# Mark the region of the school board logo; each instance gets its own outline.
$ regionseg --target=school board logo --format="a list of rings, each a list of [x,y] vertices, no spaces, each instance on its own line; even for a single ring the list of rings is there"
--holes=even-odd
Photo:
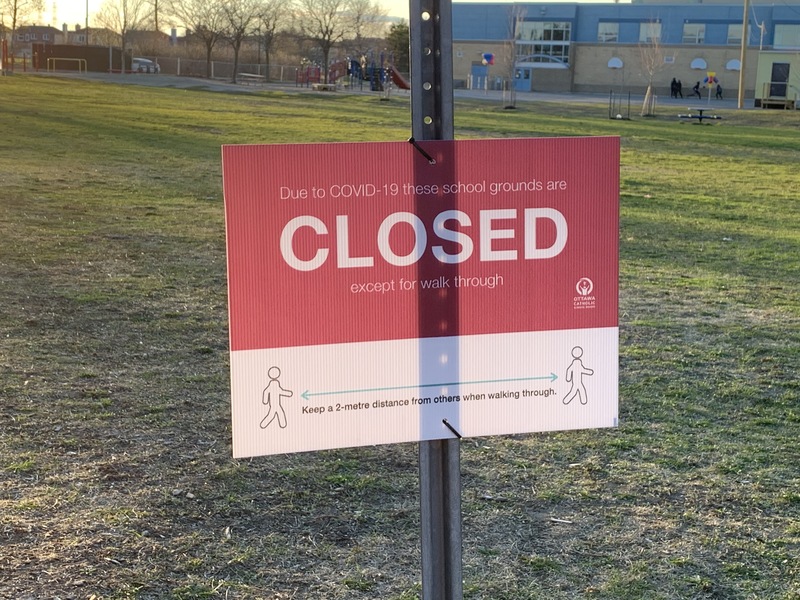
[[[589,277],[582,277],[576,282],[575,289],[577,294],[573,299],[573,309],[588,309],[595,308],[595,296],[591,294],[594,290],[594,283]]]
[[[585,297],[590,295],[593,290],[594,286],[592,280],[586,277],[582,277],[577,283],[575,287],[578,294]]]

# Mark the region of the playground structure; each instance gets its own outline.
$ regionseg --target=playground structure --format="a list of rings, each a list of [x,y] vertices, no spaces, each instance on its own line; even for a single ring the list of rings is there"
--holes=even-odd
[[[4,39],[0,41],[0,74],[3,75],[14,72],[17,68],[17,66],[21,66],[22,72],[27,72],[30,60],[28,56],[24,54],[21,57],[13,55],[9,50],[7,40]]]
[[[390,75],[396,87],[406,90],[410,90],[410,84],[402,75],[396,68],[393,64],[389,66]]]
[[[697,124],[702,124],[702,120],[718,120],[723,118],[720,116],[713,113],[714,109],[710,107],[699,107],[695,108],[689,108],[690,114],[679,114],[678,117],[682,120],[693,121]],[[709,110],[712,114],[707,114]]]
[[[360,62],[362,80],[369,80],[371,91],[384,91],[389,85],[394,85],[400,89],[410,90],[410,85],[402,76],[394,65],[393,56],[382,52],[376,55],[373,51],[366,55],[362,56]]]
[[[377,56],[370,52],[370,55],[364,55],[360,59],[350,58],[331,64],[328,70],[328,81],[324,82],[320,66],[306,66],[296,71],[295,83],[299,86],[314,87],[314,89],[329,89],[329,86],[344,85],[351,89],[364,89],[364,84],[368,83],[370,91],[387,92],[393,86],[399,89],[410,90],[410,84],[389,59],[382,53]]]
[[[295,71],[295,85],[308,87],[313,84],[317,84],[321,82],[321,69],[317,66],[309,65]]]

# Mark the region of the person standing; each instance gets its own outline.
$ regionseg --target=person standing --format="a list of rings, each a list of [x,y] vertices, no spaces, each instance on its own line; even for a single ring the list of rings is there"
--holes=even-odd
[[[692,91],[692,95],[697,95],[698,99],[702,99],[702,97],[700,91],[700,83],[698,80],[694,86],[693,85]]]
[[[677,80],[676,90],[677,94],[678,97],[683,98],[682,89],[682,84],[680,80]]]
[[[718,83],[716,87],[716,99],[721,100],[723,99],[723,94],[721,86],[722,85]]]

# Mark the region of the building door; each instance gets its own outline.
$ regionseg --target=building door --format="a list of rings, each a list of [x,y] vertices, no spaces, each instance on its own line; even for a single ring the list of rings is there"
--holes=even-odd
[[[483,90],[488,89],[488,65],[478,64],[473,64],[471,68],[471,83],[470,88],[475,90],[479,89]]]
[[[787,96],[787,85],[789,78],[789,73],[790,67],[789,63],[773,63],[770,82],[770,89],[769,96],[784,98]]]
[[[532,68],[528,67],[516,67],[515,72],[514,87],[517,92],[530,92],[532,88]]]

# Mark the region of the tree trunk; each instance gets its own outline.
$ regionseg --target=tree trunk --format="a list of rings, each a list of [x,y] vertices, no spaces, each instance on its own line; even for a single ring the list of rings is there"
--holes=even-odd
[[[655,107],[655,96],[653,92],[653,88],[652,83],[648,85],[642,107],[641,114],[642,117],[649,116],[653,116],[655,113],[654,109]]]
[[[237,83],[237,78],[239,58],[239,53],[241,45],[241,41],[237,44],[233,44],[234,56],[233,73],[231,83]]]
[[[504,108],[516,108],[516,92],[515,81],[513,80],[504,79],[503,82],[504,89],[503,90],[503,96]]]
[[[323,48],[323,78],[324,76],[323,83],[329,83],[328,79],[329,71],[329,66],[328,62],[330,49],[328,48]]]
[[[212,58],[213,45],[207,43],[206,48],[207,52],[206,53],[206,78],[211,78],[211,56]]]

